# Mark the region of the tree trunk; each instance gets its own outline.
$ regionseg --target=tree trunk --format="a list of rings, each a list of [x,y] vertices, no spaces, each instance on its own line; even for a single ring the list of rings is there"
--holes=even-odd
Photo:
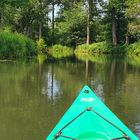
[[[87,37],[86,44],[89,45],[90,43],[90,28],[89,19],[89,15],[88,15],[87,28]]]
[[[116,27],[116,23],[115,19],[113,19],[112,24],[112,37],[113,45],[117,45],[117,40]]]
[[[90,25],[92,18],[93,2],[92,0],[88,0],[88,5],[87,18],[87,36],[86,43],[87,45],[90,44],[91,37],[90,32],[91,25]]]
[[[2,27],[3,23],[3,14],[4,13],[0,12],[0,27]]]
[[[112,13],[111,11],[112,15],[112,41],[113,45],[117,45],[117,31],[115,30],[117,30],[116,17],[115,18],[116,12],[114,6],[112,9]]]
[[[27,33],[26,33],[29,38],[30,36],[30,26],[28,26],[27,31]]]
[[[116,33],[117,39],[117,43],[120,43],[121,39],[120,35],[121,35],[120,20],[120,15],[118,13],[117,17],[117,21],[116,28],[117,29]]]
[[[126,35],[126,39],[125,44],[128,45],[129,43],[129,38],[127,33]]]
[[[27,35],[27,24],[26,24],[23,30],[23,34],[26,35]]]
[[[42,24],[43,23],[39,22],[39,38],[43,37],[42,36]]]
[[[46,5],[48,7],[46,13],[46,21],[47,19],[46,24],[48,28],[49,22],[49,12],[48,11],[49,7],[50,6]]]
[[[54,7],[55,5],[54,0],[53,0],[52,5],[52,46],[54,43],[54,9],[55,11]]]
[[[41,38],[42,36],[42,31],[43,23],[42,25],[43,20],[42,19],[43,15],[42,11],[43,13],[43,4],[42,6],[43,2],[42,0],[39,0],[40,4],[40,15],[39,28],[39,36],[37,37]]]

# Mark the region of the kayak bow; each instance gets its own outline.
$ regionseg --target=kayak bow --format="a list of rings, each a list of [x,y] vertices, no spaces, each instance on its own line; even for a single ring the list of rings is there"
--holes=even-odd
[[[48,137],[47,136],[46,140],[57,140],[55,139],[62,140],[66,140],[70,139],[73,140],[120,140],[118,139],[125,140],[138,140],[138,139],[121,121],[116,117],[114,113],[110,111],[107,107],[95,94],[88,86],[85,86],[80,92],[79,96],[76,99],[60,120],[56,126],[52,131]]]

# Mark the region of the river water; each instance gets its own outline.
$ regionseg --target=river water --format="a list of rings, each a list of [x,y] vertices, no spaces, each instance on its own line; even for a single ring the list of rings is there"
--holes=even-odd
[[[55,60],[47,61],[43,64],[39,64],[36,62],[1,62],[0,65],[0,140],[44,140],[61,117],[74,100],[79,92],[82,88],[86,84],[90,86],[101,99],[139,138],[140,136],[140,66],[135,64],[131,64],[123,60],[115,59],[108,61],[99,62],[95,61],[84,61],[78,60],[74,58],[62,60]]]

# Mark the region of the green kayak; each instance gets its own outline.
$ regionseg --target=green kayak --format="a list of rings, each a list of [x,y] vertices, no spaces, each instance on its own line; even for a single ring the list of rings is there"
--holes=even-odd
[[[138,138],[120,121],[107,107],[95,94],[88,86],[86,86],[80,91],[79,95],[58,123],[46,139],[47,140],[57,140],[55,139],[62,140],[66,140],[70,139],[75,140],[126,140],[138,140]]]

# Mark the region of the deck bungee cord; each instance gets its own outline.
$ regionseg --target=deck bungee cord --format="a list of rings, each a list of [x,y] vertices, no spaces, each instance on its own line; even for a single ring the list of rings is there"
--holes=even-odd
[[[61,128],[58,132],[58,134],[57,132],[54,136],[54,139],[52,140],[55,140],[60,137],[62,137],[73,140],[78,140],[78,139],[70,137],[71,136],[66,136],[62,135],[62,131],[73,122],[79,118],[79,117],[85,113],[85,112],[90,111],[94,113],[104,120],[105,121],[107,122],[118,130],[123,134],[123,136],[116,138],[110,139],[113,140],[117,140],[122,139],[131,140],[131,138],[121,129],[110,121],[100,114],[93,109],[93,107],[89,107],[87,108],[79,114],[69,122]]]

